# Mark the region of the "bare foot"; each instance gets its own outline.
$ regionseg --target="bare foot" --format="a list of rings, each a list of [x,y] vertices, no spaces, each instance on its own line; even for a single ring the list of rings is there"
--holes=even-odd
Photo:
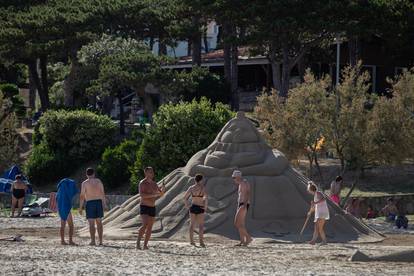
[[[64,241],[61,241],[61,245],[67,245],[69,244]]]
[[[77,244],[72,241],[69,241],[69,245],[73,246],[77,246]]]
[[[97,245],[99,246],[103,246],[103,243],[101,242]]]
[[[203,243],[205,242],[200,242],[200,247],[206,248],[205,247],[207,246]]]
[[[241,243],[234,245],[237,246],[243,246],[245,244],[243,242],[239,242]]]
[[[96,243],[91,241],[89,244],[91,246],[96,246]]]
[[[310,240],[312,241],[308,242],[308,244],[313,245],[315,245],[315,241],[314,240]]]
[[[248,238],[245,244],[246,246],[250,244],[253,240],[250,236],[249,239]]]
[[[136,244],[136,248],[137,250],[141,250],[140,240],[137,240]]]
[[[195,242],[191,241],[193,242],[190,242],[190,245],[195,246],[196,246]]]
[[[322,241],[319,245],[319,246],[323,246],[327,245],[327,242],[326,241]]]
[[[144,250],[149,250],[148,246],[144,246],[143,249]]]

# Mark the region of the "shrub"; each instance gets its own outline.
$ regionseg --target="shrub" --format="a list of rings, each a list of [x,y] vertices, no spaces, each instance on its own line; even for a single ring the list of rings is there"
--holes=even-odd
[[[16,115],[18,119],[23,120],[26,115],[26,107],[24,106],[24,102],[23,98],[19,95],[19,90],[17,86],[13,84],[9,84],[8,83],[0,85],[0,89],[3,94],[3,97],[9,100],[11,100],[10,101],[12,105],[12,109]]]
[[[40,121],[39,133],[41,136],[41,140],[48,148],[54,152],[60,152],[64,153],[74,160],[85,161],[99,158],[104,149],[113,143],[116,133],[116,126],[108,116],[96,114],[92,112],[83,110],[71,111],[60,110],[58,111],[48,111],[41,117]]]
[[[0,91],[0,172],[4,171],[18,159],[18,135],[16,131],[16,117],[10,108],[11,106],[11,102],[3,97],[3,93]]]
[[[26,164],[25,169],[30,181],[36,184],[47,183],[69,175],[71,173],[84,162],[96,159],[101,155],[102,151],[114,142],[116,133],[116,127],[109,117],[102,115],[98,115],[88,111],[61,111],[49,111],[44,114],[39,121],[39,128],[35,133],[36,142],[33,150]]]
[[[34,146],[33,150],[26,163],[25,171],[28,176],[30,181],[38,185],[46,184],[60,179],[65,177],[69,177],[72,172],[76,169],[76,163],[60,152],[56,153],[51,151],[45,144],[39,144],[41,145]]]
[[[139,143],[135,141],[126,140],[119,145],[113,148],[107,148],[102,155],[101,162],[97,169],[97,173],[102,180],[105,185],[112,188],[115,188],[121,184],[128,182],[131,176],[130,172],[135,161],[136,153],[139,147]]]
[[[157,178],[161,178],[172,170],[185,165],[189,158],[198,151],[206,147],[213,141],[217,134],[227,121],[233,117],[234,113],[226,106],[220,103],[213,105],[207,98],[202,98],[200,101],[182,102],[176,105],[172,104],[163,105],[154,116],[154,121],[153,126],[149,128],[137,153],[136,161],[133,170],[131,180],[131,191],[136,193],[136,186],[140,178],[143,177],[143,168],[147,166],[152,166],[155,170]]]

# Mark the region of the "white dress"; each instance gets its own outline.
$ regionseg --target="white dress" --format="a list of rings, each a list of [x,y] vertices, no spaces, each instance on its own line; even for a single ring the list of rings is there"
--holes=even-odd
[[[315,205],[315,217],[314,222],[316,222],[319,218],[327,220],[329,220],[330,216],[329,215],[329,211],[326,200],[324,200],[316,204]],[[315,192],[314,198],[314,202],[316,202],[322,199],[323,198],[322,194],[319,193],[321,192]]]

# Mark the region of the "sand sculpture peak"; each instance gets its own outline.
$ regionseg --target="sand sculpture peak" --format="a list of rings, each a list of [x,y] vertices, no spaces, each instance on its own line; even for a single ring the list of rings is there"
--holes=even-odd
[[[187,163],[185,167],[174,170],[161,181],[166,185],[167,191],[165,195],[157,201],[157,220],[154,226],[154,235],[160,237],[167,237],[185,235],[188,228],[188,212],[184,207],[182,200],[183,195],[190,185],[194,184],[194,175],[201,172],[205,177],[206,189],[209,196],[209,203],[205,226],[206,232],[233,238],[238,238],[238,234],[233,225],[233,217],[236,209],[237,197],[237,191],[230,175],[235,168],[243,172],[243,177],[249,181],[252,191],[251,206],[247,218],[247,226],[253,237],[267,238],[275,240],[296,241],[304,239],[299,234],[312,198],[306,191],[306,187],[308,179],[291,167],[286,157],[280,152],[271,148],[265,141],[251,121],[247,118],[243,112],[238,112],[235,118],[231,119],[221,130],[214,141],[206,148],[196,153]],[[382,236],[355,218],[346,214],[337,206],[329,201],[329,207],[331,214],[331,219],[327,225],[327,232],[329,240],[342,241],[378,241]],[[105,234],[114,237],[134,237],[137,233],[137,229],[141,224],[139,216],[139,208],[140,196],[136,195],[123,204],[111,210],[104,218]],[[312,226],[305,230],[305,235],[310,236],[313,230]]]

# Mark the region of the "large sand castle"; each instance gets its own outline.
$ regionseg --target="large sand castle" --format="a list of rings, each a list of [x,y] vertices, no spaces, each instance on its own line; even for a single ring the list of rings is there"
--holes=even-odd
[[[184,207],[182,200],[184,193],[190,185],[194,184],[194,177],[197,172],[204,175],[206,179],[206,186],[209,196],[209,203],[205,226],[207,233],[216,234],[230,238],[238,238],[238,234],[233,224],[233,218],[236,210],[237,194],[236,187],[233,183],[231,176],[232,171],[237,168],[242,171],[244,177],[250,182],[252,189],[251,205],[247,217],[247,228],[254,238],[267,238],[275,240],[294,241],[299,241],[303,239],[299,233],[312,199],[306,190],[308,180],[291,166],[283,154],[267,145],[263,138],[249,119],[239,112],[236,117],[226,124],[209,147],[196,153],[188,162],[185,167],[174,170],[158,184],[165,183],[167,191],[165,195],[157,201],[157,218],[153,230],[154,236],[165,238],[184,235],[188,229],[188,212]],[[382,236],[355,218],[346,214],[337,206],[329,201],[329,206],[331,218],[327,225],[327,233],[329,241],[347,242],[354,241],[379,241]],[[113,238],[129,238],[136,237],[138,228],[141,224],[139,213],[140,196],[136,195],[120,206],[116,207],[109,212],[104,219],[104,234]],[[312,234],[313,226],[309,225],[305,231],[305,236]]]

